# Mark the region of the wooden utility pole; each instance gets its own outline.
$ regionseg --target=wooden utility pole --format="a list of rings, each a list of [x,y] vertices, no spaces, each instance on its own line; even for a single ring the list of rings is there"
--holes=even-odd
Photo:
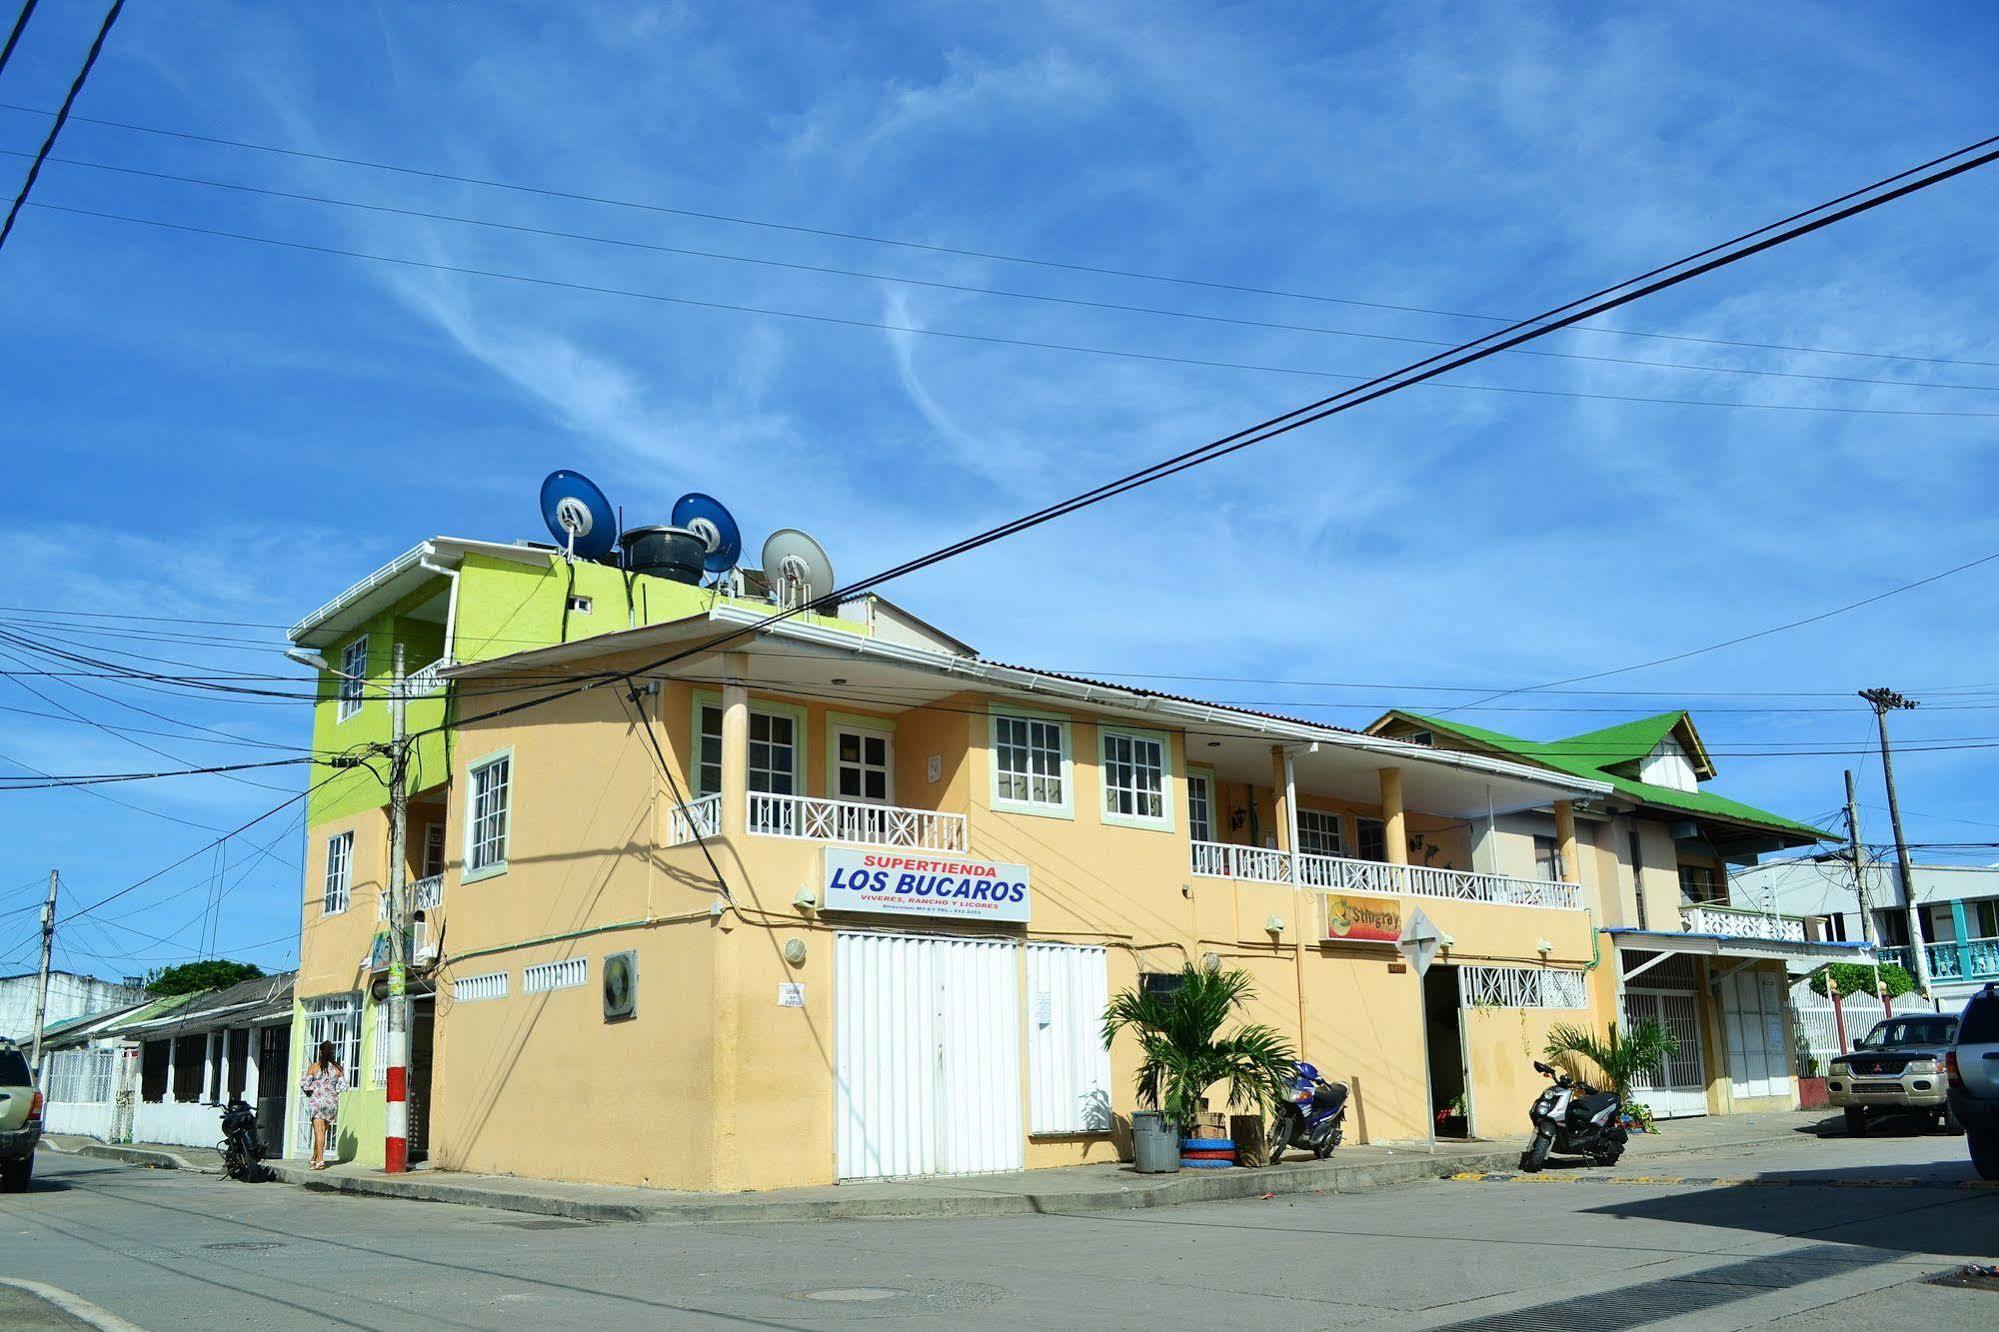
[[[1860,696],[1872,706],[1876,715],[1886,791],[1897,853],[1898,869],[1918,986],[1926,999],[1931,994],[1932,980],[1926,946],[1914,892],[1912,867],[1901,820],[1886,718],[1889,711],[1916,708],[1918,703],[1885,686],[1859,691]]]
[[[1872,918],[1867,869],[1863,856],[1853,772],[1847,769],[1844,774],[1846,793],[1846,811],[1849,835],[1849,852],[1854,878],[1863,941],[1871,944],[1875,942],[1874,922]]]
[[[48,890],[41,916],[41,947],[32,1048],[31,1064],[36,1084],[39,1085],[43,1059],[43,1030],[45,1026],[57,897],[59,884],[59,870],[51,869]]]

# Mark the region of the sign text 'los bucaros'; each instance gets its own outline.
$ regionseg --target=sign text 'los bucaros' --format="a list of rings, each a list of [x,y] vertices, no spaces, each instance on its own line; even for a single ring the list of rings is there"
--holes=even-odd
[[[823,910],[940,917],[1021,923],[1030,920],[1031,902],[1028,867],[1020,864],[991,862],[919,852],[865,851],[829,847],[824,850]]]

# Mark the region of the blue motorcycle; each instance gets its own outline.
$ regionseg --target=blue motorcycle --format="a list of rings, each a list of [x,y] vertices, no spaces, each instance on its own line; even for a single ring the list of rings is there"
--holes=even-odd
[[[1269,1162],[1274,1165],[1280,1162],[1284,1151],[1292,1146],[1311,1150],[1317,1159],[1325,1160],[1342,1141],[1349,1089],[1345,1083],[1327,1082],[1313,1064],[1298,1062],[1286,1098],[1278,1103],[1269,1135]]]

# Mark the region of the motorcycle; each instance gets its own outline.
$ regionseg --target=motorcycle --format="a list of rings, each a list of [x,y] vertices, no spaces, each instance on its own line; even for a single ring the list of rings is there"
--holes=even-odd
[[[1521,1156],[1520,1170],[1530,1173],[1541,1171],[1552,1151],[1584,1155],[1598,1165],[1614,1165],[1624,1152],[1628,1134],[1622,1124],[1624,1105],[1616,1092],[1603,1091],[1537,1061],[1532,1066],[1553,1081],[1540,1095],[1529,1113],[1536,1135]]]
[[[250,1105],[239,1097],[229,1101],[223,1110],[221,1121],[224,1138],[217,1146],[222,1154],[226,1173],[230,1178],[249,1183],[263,1182],[267,1172],[262,1164],[265,1149],[258,1131],[256,1113]]]
[[[1270,1132],[1269,1162],[1274,1165],[1279,1163],[1285,1149],[1293,1145],[1311,1150],[1317,1159],[1325,1160],[1342,1141],[1349,1090],[1345,1083],[1326,1082],[1312,1064],[1298,1062],[1286,1098],[1277,1104]]]

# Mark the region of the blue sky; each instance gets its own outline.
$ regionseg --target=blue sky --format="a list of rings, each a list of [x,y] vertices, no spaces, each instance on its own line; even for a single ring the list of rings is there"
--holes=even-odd
[[[924,330],[1342,375],[1381,371],[1489,324],[1377,307],[1526,314],[1994,132],[1989,8],[1818,6],[1160,6],[238,5],[129,5],[77,109],[80,115],[746,219],[1293,293],[1285,297],[1102,275],[483,188],[72,121],[58,157],[733,256],[708,259],[281,199],[59,163],[44,171],[38,202],[569,283]],[[69,645],[279,674],[278,627],[425,535],[539,536],[534,487],[555,466],[585,469],[637,518],[696,488],[729,500],[751,533],[806,526],[853,577],[1327,392],[1343,380],[1023,347],[507,282],[30,208],[0,257],[0,424],[13,516],[0,541],[18,607],[195,617],[215,643],[114,636],[173,627],[132,621],[57,630],[16,609],[3,627]],[[1440,706],[1477,697],[1414,687],[1508,688],[1621,667],[1813,614],[1995,551],[1999,170],[1986,170],[1621,312],[1606,324],[1710,339],[1981,362],[1949,365],[1581,332],[1545,344],[1581,356],[1716,366],[1705,372],[1605,360],[1504,357],[915,576],[889,593],[998,658],[1075,671],[1224,677],[1170,686],[1361,725],[1388,704]],[[1879,763],[1788,749],[1863,750],[1872,722],[1850,690],[1890,682],[1929,701],[1897,721],[1912,838],[1999,841],[1993,749],[1916,747],[1997,735],[1993,565],[1819,624],[1592,685],[1655,694],[1522,694],[1461,718],[1541,737],[1687,704],[1717,753],[1722,791],[1807,819],[1831,814],[1846,765],[1880,806]],[[117,892],[280,800],[297,778],[274,772],[0,797],[0,973],[26,958],[37,879],[60,864],[74,904]],[[142,691],[112,681],[14,677],[1,684],[0,754],[48,772],[119,771],[275,755],[222,740],[305,744],[301,708]],[[63,962],[114,974],[199,951],[217,863],[202,855],[67,932]],[[275,967],[292,959],[300,836],[286,814],[231,845],[217,946]],[[84,0],[45,0],[0,86],[0,101],[53,109],[103,12]],[[887,276],[1218,316],[1252,325],[1113,311],[896,283]],[[0,149],[31,153],[48,119],[0,109]],[[807,273],[742,259],[864,270],[872,279]],[[30,715],[68,709],[145,736]]]

